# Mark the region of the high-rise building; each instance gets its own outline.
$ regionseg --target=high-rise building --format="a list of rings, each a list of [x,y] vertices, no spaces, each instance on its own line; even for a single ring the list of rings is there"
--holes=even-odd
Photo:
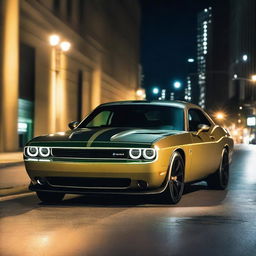
[[[198,104],[203,108],[207,107],[206,106],[206,71],[207,71],[206,67],[207,55],[209,51],[208,49],[209,47],[209,42],[211,30],[212,20],[212,9],[210,6],[209,8],[205,8],[203,11],[198,14],[197,25],[197,71],[198,75],[199,93],[199,99]]]
[[[198,104],[202,107],[207,109],[210,113],[227,107],[228,101],[228,94],[229,72],[229,5],[227,1],[220,2],[216,1],[211,7],[206,8],[198,14],[197,39],[197,66],[199,90],[199,99]]]

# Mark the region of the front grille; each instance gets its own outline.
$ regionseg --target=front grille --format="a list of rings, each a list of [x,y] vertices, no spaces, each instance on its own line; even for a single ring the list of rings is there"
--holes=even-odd
[[[60,148],[52,148],[52,155],[55,157],[61,157],[80,158],[104,158],[127,159],[129,155],[128,154],[128,150],[126,149],[78,149]]]
[[[127,178],[93,178],[73,177],[46,177],[47,182],[51,185],[56,186],[77,187],[88,187],[93,188],[91,187],[98,188],[96,187],[111,188],[125,188],[130,186],[131,182],[131,180]]]

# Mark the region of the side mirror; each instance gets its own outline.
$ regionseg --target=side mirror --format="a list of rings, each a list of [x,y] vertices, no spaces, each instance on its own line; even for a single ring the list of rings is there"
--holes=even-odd
[[[198,130],[195,135],[198,136],[201,132],[205,132],[209,131],[210,127],[210,126],[203,124],[199,124],[198,126]]]
[[[77,121],[72,121],[74,122],[70,122],[68,125],[71,130],[75,129],[78,125],[80,123]]]

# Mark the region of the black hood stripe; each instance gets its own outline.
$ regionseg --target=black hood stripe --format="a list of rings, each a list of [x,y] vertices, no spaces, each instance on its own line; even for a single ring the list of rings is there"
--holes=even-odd
[[[91,145],[92,147],[95,146],[97,146],[93,143],[102,142],[110,142],[111,137],[121,132],[126,131],[127,131],[127,128],[113,128],[113,129],[105,131],[105,132],[101,134],[97,137],[95,139]]]

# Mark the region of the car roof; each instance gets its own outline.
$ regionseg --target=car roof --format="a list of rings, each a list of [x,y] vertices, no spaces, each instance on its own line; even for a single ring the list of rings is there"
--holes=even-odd
[[[130,101],[120,101],[104,103],[99,106],[105,106],[124,105],[134,105],[141,104],[149,105],[166,106],[170,106],[182,108],[198,108],[200,107],[194,104],[183,101],[160,101],[152,100],[154,101],[144,100],[134,100]]]

